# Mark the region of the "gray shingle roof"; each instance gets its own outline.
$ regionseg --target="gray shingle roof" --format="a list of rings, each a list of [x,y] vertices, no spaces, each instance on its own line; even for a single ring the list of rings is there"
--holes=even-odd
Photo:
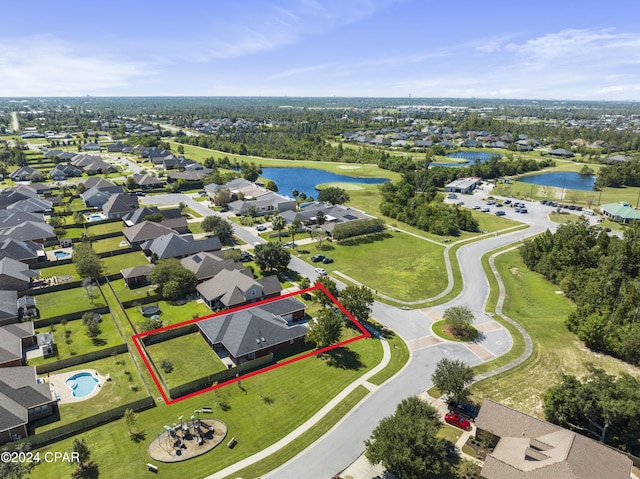
[[[0,290],[0,321],[5,321],[9,319],[17,318],[18,312],[17,291],[5,290]],[[4,345],[2,340],[0,336],[0,347],[1,349]]]
[[[53,402],[48,384],[37,384],[35,367],[20,367],[0,368],[0,432],[26,424],[28,421],[28,409],[41,405]]]
[[[201,321],[196,324],[213,345],[220,343],[236,358],[243,356],[250,353],[266,349],[305,336],[307,332],[306,326],[300,325],[290,325],[281,318],[268,311],[261,305]],[[296,300],[300,309],[304,309],[304,304]],[[289,304],[291,298],[287,298],[275,302],[284,301]],[[289,305],[282,308],[288,310],[293,306]],[[274,304],[273,309],[279,309]]]
[[[156,255],[160,259],[182,257],[200,252],[220,250],[222,246],[220,240],[216,237],[211,237],[201,240],[195,240],[192,235],[187,235],[181,236],[172,231],[171,234],[167,234],[146,242],[141,245],[142,249],[147,250]]]
[[[191,255],[184,258],[180,261],[183,267],[195,273],[199,282],[213,277],[220,273],[221,271],[226,270],[243,269],[242,264],[230,259],[224,259],[220,254],[208,252],[202,252]]]
[[[122,215],[134,211],[138,206],[138,198],[129,195],[125,193],[120,193],[118,194],[112,194],[107,200],[102,207],[104,214],[110,217],[116,215]]]
[[[131,244],[154,239],[165,235],[174,234],[174,231],[167,227],[155,222],[145,221],[135,225],[124,229],[123,234]]]

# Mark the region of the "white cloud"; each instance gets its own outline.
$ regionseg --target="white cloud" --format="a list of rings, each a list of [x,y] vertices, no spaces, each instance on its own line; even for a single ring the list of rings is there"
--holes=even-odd
[[[113,56],[101,55],[76,54],[68,44],[52,36],[44,35],[18,39],[0,39],[0,92],[5,96],[30,96],[75,95],[85,93],[98,94],[102,91],[111,91],[128,85],[133,78],[147,75],[151,73],[144,64],[123,60]]]

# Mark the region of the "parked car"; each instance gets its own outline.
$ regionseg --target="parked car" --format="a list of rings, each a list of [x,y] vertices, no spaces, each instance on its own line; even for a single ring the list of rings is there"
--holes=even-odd
[[[453,193],[449,193],[447,196],[448,199],[457,199],[458,197],[457,195]]]
[[[333,263],[335,261],[332,258],[326,257],[322,260],[322,263],[327,264]]]
[[[266,231],[267,229],[268,228],[264,225],[257,225],[256,228],[257,231]]]
[[[523,207],[521,207],[519,212],[523,214],[529,213],[528,212],[527,208]]]
[[[320,267],[316,268],[315,269],[316,273],[317,273],[322,276],[326,276],[327,274],[326,270],[323,268],[318,268]]]
[[[460,206],[464,205],[464,202],[462,201],[460,201],[456,203],[459,207]]]
[[[506,215],[506,212],[503,210],[499,210],[495,212],[495,215],[498,216],[502,216]]]
[[[483,212],[490,212],[490,208],[486,207],[485,207],[480,210]]]
[[[475,205],[471,208],[475,210],[480,210],[481,208],[481,206],[477,205]]]
[[[310,258],[312,262],[320,262],[324,260],[325,259],[325,255],[321,254],[316,254]]]
[[[496,203],[495,200],[490,200],[485,203],[488,205],[492,205]]]
[[[509,205],[513,202],[511,201],[513,200],[507,199],[505,201],[504,199],[504,204]]]
[[[476,418],[478,414],[478,410],[474,407],[469,404],[450,402],[448,404],[450,414],[452,413],[458,414],[472,421]]]
[[[456,413],[447,413],[444,418],[446,422],[452,425],[467,431],[471,430],[471,423],[460,415]]]
[[[498,207],[502,207],[505,206],[501,203],[498,203],[494,206]]]
[[[250,254],[246,252],[242,252],[240,255],[240,262],[248,262],[253,260],[253,256]]]

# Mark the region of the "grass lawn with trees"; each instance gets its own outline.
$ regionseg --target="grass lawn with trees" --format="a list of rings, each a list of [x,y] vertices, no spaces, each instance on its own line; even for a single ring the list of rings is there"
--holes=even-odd
[[[235,437],[239,444],[234,448],[218,447],[206,454],[182,463],[160,465],[161,475],[166,478],[203,477],[258,452],[297,428],[348,385],[382,360],[382,347],[377,339],[365,339],[350,344],[347,349],[351,359],[348,368],[332,366],[323,358],[312,357],[261,374],[242,381],[243,392],[234,384],[168,406],[164,405],[139,413],[136,430],[144,434],[145,440],[137,443],[130,440],[125,421],[121,420],[82,433],[92,451],[92,458],[97,463],[101,477],[136,477],[146,474],[146,465],[149,461],[147,445],[163,430],[163,426],[177,421],[179,415],[191,415],[195,409],[208,405],[214,408],[214,416],[226,423],[229,437]],[[48,463],[35,468],[30,476],[35,479],[68,476],[74,468],[73,464]],[[69,438],[40,449],[41,453],[48,451],[69,451],[74,438]]]
[[[74,371],[87,368],[94,369],[104,376],[109,375],[111,380],[104,383],[98,394],[89,399],[83,401],[59,405],[60,415],[60,421],[47,422],[48,418],[43,419],[35,429],[35,433],[52,429],[94,415],[98,412],[105,411],[142,398],[148,395],[131,357],[128,353],[101,359],[53,372],[51,374]],[[111,441],[104,441],[105,445],[117,441],[114,437]],[[48,477],[64,477],[54,474]],[[106,475],[101,477],[115,477]],[[53,450],[62,450],[55,448],[56,443]]]
[[[46,363],[54,362],[58,360],[67,358],[118,345],[123,343],[122,337],[120,336],[113,318],[110,314],[103,314],[100,323],[101,334],[97,337],[95,341],[87,335],[87,328],[83,323],[82,319],[75,320],[67,322],[66,325],[58,324],[38,329],[34,333],[53,332],[55,346],[57,354],[47,358],[41,357],[31,359],[27,362],[31,366]],[[69,338],[72,342],[67,344]]]
[[[166,385],[170,388],[228,369],[198,331],[189,334],[151,345],[146,347],[147,352],[154,362]],[[163,360],[171,361],[174,369],[167,374],[161,367]]]
[[[515,250],[496,257],[496,265],[504,282],[506,290],[506,297],[503,309],[505,314],[519,323],[529,332],[534,344],[534,352],[530,359],[515,369],[472,385],[471,390],[474,396],[479,402],[486,397],[527,413],[542,417],[542,397],[548,388],[559,380],[559,373],[572,374],[578,376],[586,374],[585,364],[589,362],[611,374],[625,371],[640,377],[640,370],[614,358],[593,352],[587,349],[577,337],[566,328],[564,322],[569,313],[574,307],[572,303],[557,291],[557,287],[538,274],[528,270],[522,261],[519,252]]]
[[[131,289],[132,288],[127,287],[124,279],[118,279],[120,280],[109,281],[114,290],[117,296],[121,302],[146,298],[149,294],[153,294],[155,289],[155,285],[149,285]]]

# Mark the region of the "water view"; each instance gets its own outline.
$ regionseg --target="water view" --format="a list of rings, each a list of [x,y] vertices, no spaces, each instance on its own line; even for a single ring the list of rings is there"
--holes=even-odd
[[[448,158],[468,160],[466,162],[456,163],[447,163],[437,162],[431,163],[431,167],[435,166],[454,167],[461,167],[473,165],[478,160],[480,163],[488,161],[492,158],[497,157],[501,159],[502,155],[496,153],[479,151],[463,151],[445,155]]]
[[[291,196],[291,192],[295,189],[302,193],[303,192],[308,196],[317,197],[318,192],[314,187],[319,184],[334,182],[342,182],[364,184],[380,184],[390,181],[386,178],[361,178],[338,174],[322,170],[295,167],[297,168],[262,168],[262,176],[274,181],[277,184],[280,194]]]
[[[590,175],[582,175],[576,172],[550,172],[520,177],[518,181],[531,184],[576,190],[593,191],[596,176]]]

